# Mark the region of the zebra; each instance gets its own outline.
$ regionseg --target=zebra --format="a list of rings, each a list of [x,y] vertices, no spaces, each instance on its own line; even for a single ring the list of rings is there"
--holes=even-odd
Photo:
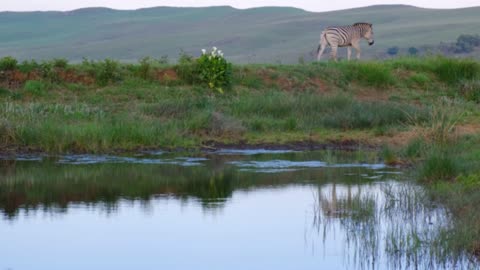
[[[321,60],[321,56],[328,45],[330,45],[331,49],[331,57],[337,62],[337,51],[338,47],[347,47],[348,51],[347,57],[349,61],[351,57],[351,47],[355,48],[356,52],[356,58],[360,59],[361,50],[360,47],[360,42],[362,38],[367,40],[370,46],[374,44],[374,39],[373,28],[371,23],[366,23],[362,22],[360,23],[356,23],[352,25],[346,26],[338,26],[328,27],[321,33],[320,42],[317,51],[317,60]]]

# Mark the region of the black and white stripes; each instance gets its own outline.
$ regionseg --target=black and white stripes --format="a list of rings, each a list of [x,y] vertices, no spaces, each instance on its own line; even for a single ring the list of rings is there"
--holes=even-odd
[[[345,26],[336,26],[328,27],[322,32],[317,52],[317,59],[320,60],[323,53],[328,44],[332,50],[331,56],[335,61],[337,58],[337,51],[338,47],[348,47],[348,61],[351,57],[351,47],[355,47],[357,54],[357,59],[361,58],[360,57],[360,48],[359,43],[362,38],[367,40],[370,46],[374,44],[373,31],[372,24],[368,23],[354,23],[356,24]]]

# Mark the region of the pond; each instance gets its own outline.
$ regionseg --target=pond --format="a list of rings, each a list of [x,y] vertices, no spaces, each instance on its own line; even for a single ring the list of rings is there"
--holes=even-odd
[[[473,269],[477,266],[466,254],[451,254],[441,246],[441,234],[451,226],[446,209],[428,202],[421,187],[410,181],[409,170],[383,165],[376,153],[365,151],[321,151],[313,152],[256,150],[224,150],[199,154],[185,153],[149,152],[126,156],[92,155],[53,156],[31,155],[0,158],[0,269],[265,269]]]

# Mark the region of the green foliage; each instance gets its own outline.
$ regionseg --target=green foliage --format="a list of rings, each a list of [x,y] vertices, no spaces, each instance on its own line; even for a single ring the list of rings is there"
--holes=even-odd
[[[222,52],[215,47],[214,47],[210,53],[203,51],[202,55],[196,60],[196,68],[198,75],[199,82],[206,85],[211,89],[217,90],[221,93],[223,93],[225,89],[231,88],[232,78],[232,66],[224,57]]]
[[[100,86],[104,86],[110,83],[116,82],[120,78],[119,73],[119,63],[116,61],[108,58],[103,61],[100,61],[97,65],[98,70],[96,76],[97,82]]]
[[[64,58],[56,58],[52,60],[52,64],[54,68],[62,69],[66,69],[68,66],[68,60]]]
[[[23,61],[22,63],[18,65],[18,70],[22,72],[23,73],[28,73],[39,70],[40,68],[40,64],[36,61],[32,59],[33,60],[28,61],[28,60]]]
[[[95,61],[84,58],[81,65],[77,68],[81,71],[85,72],[90,76],[96,79],[96,83],[100,86],[105,86],[111,83],[114,83],[122,79],[120,68],[120,64],[118,61],[106,58],[102,61]]]
[[[473,51],[476,47],[480,47],[480,35],[473,35],[463,34],[458,37],[456,42],[454,51],[457,53],[469,53]]]
[[[405,149],[404,148],[404,153],[407,158],[414,159],[419,158],[424,155],[428,148],[428,145],[423,138],[418,138],[409,142]]]
[[[199,58],[195,59],[191,56],[183,52],[181,53],[176,70],[181,79],[188,83],[195,84],[200,84],[222,93],[227,89],[231,88],[232,84],[233,73],[232,64],[225,59],[222,52],[218,50],[214,47],[211,52],[207,53],[205,49]]]
[[[239,68],[234,68],[233,77],[233,83],[237,85],[241,85],[252,89],[261,89],[264,85],[264,83],[261,77],[257,74],[256,70],[254,70],[248,67],[237,67]]]
[[[432,182],[444,180],[451,180],[457,176],[460,172],[460,167],[455,158],[452,154],[450,149],[433,149],[428,153],[420,172],[421,179]]]
[[[197,73],[196,63],[193,57],[182,51],[179,56],[178,63],[175,67],[175,69],[178,75],[184,82],[192,84],[197,82]]]
[[[137,73],[137,76],[143,79],[144,80],[148,80],[152,78],[152,61],[150,57],[145,57],[139,60],[139,65]]]
[[[391,47],[387,49],[387,53],[391,56],[393,56],[397,55],[400,49],[398,48],[400,47],[394,46],[396,47]]]
[[[18,62],[15,58],[8,56],[7,56],[0,59],[0,71],[11,71],[16,69],[17,67]]]
[[[8,96],[10,93],[11,92],[7,89],[6,88],[0,87],[0,97],[4,96]]]
[[[432,82],[430,77],[425,73],[421,72],[418,72],[409,77],[408,80],[410,82],[417,86],[424,88],[425,88]]]
[[[45,80],[52,83],[56,83],[60,81],[60,78],[59,78],[54,66],[54,63],[52,62],[45,61],[40,64],[39,69],[41,77]]]
[[[413,56],[417,55],[419,51],[416,47],[409,47],[408,49],[408,53]]]
[[[40,81],[32,80],[30,80],[25,83],[24,90],[34,96],[44,96],[46,93],[48,87],[47,86],[44,82]]]
[[[382,148],[381,155],[386,165],[394,165],[398,163],[399,161],[397,155],[393,149],[387,146],[385,146]]]
[[[10,145],[10,144],[15,142],[15,131],[13,126],[7,119],[1,118],[0,119],[0,147]]]
[[[380,87],[386,87],[390,86],[395,85],[395,79],[392,74],[390,67],[380,62],[375,62],[363,62],[341,63],[339,67],[343,70],[345,76],[348,81],[357,81],[367,86]]]
[[[462,81],[460,84],[460,92],[463,97],[467,100],[469,101],[473,101],[477,103],[480,103],[480,80],[476,79],[478,80],[472,80]]]
[[[433,60],[433,72],[437,75],[439,79],[450,84],[460,83],[463,80],[473,80],[480,77],[480,63],[476,61],[469,59],[456,59],[450,58],[438,57]]]

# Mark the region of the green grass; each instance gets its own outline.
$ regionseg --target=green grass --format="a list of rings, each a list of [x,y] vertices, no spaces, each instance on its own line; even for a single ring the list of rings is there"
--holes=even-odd
[[[175,74],[183,65],[170,66],[148,59],[136,64],[126,64],[108,59],[101,61],[86,60],[79,64],[73,64],[61,59],[23,63],[10,73],[17,77],[0,77],[0,83],[7,86],[0,94],[0,118],[8,124],[9,136],[4,140],[13,147],[29,148],[58,153],[74,151],[81,152],[107,152],[115,150],[133,150],[147,147],[152,148],[201,147],[205,142],[238,143],[273,143],[310,140],[318,142],[349,140],[362,141],[369,137],[394,136],[397,131],[420,126],[424,132],[424,137],[447,142],[453,126],[463,119],[479,115],[476,105],[464,94],[466,86],[465,80],[445,81],[435,71],[446,64],[457,66],[476,66],[476,61],[433,57],[428,58],[405,58],[380,62],[323,63],[296,65],[255,65],[235,66],[233,70],[233,86],[222,95]],[[396,96],[390,99],[362,98],[364,91]],[[462,74],[459,70],[459,78],[476,78],[478,71],[466,68]],[[436,100],[446,95],[456,98],[455,102],[440,103]],[[415,158],[421,154],[413,148],[407,151]],[[169,73],[172,79],[166,80],[155,75]],[[458,109],[465,111],[468,107],[468,113],[454,114]],[[15,81],[23,76],[36,78]],[[442,137],[438,138],[432,135],[441,132]]]

